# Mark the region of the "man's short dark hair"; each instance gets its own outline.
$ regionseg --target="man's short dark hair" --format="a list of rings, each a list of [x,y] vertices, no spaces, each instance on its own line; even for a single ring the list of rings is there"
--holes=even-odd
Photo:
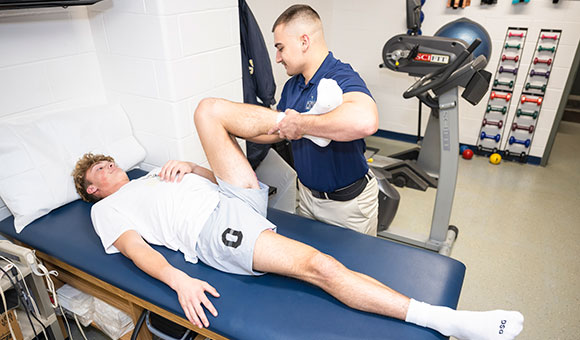
[[[308,19],[314,21],[321,21],[319,14],[311,7],[307,5],[301,4],[297,4],[291,6],[282,13],[276,20],[272,28],[272,33],[279,25],[286,24],[294,20],[299,18],[303,18]]]

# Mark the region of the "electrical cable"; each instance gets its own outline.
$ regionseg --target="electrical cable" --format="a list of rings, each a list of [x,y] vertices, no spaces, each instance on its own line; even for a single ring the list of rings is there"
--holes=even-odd
[[[36,264],[36,266],[30,266],[33,273],[40,277],[45,277],[45,281],[47,286],[47,290],[51,295],[54,301],[50,301],[53,308],[57,308],[58,304],[58,300],[54,283],[50,277],[50,275],[58,276],[58,272],[54,270],[50,271],[46,268],[40,260],[36,257],[35,250],[31,250],[33,256]]]
[[[30,317],[28,310],[28,308],[26,308],[26,305],[20,293],[23,290],[14,284],[14,280],[13,282],[12,279],[4,269],[0,267],[0,271],[2,271],[9,279],[13,286],[17,291],[18,293],[17,295],[20,301],[23,305],[34,334],[37,339],[38,335]],[[12,268],[13,270],[14,266],[14,264]]]
[[[37,315],[40,315],[40,311],[36,302],[29,289],[25,279],[24,280],[24,275],[18,266],[14,263],[1,256],[0,257],[6,261],[10,262],[13,266],[12,273],[16,278],[17,283],[19,282],[18,275],[14,274],[14,268],[22,279],[21,283],[24,283],[24,287],[26,290],[26,294],[28,294],[28,299],[30,299],[30,304],[32,308],[31,312],[33,317],[37,320],[41,327],[42,333],[47,340],[50,339],[46,333],[46,328],[42,322],[38,319]],[[32,271],[34,274],[35,272],[33,269]],[[36,260],[36,255],[35,258]],[[34,331],[34,326],[33,329]],[[26,310],[26,306],[25,307]]]
[[[139,318],[138,319],[130,339],[132,340],[136,340],[140,331],[142,327],[142,325],[146,317],[148,310],[144,309],[143,310]]]
[[[42,327],[41,330],[46,339],[50,339],[49,338],[45,330],[46,328],[42,322],[38,319],[37,315],[40,315],[40,312],[36,303],[29,289],[24,276],[21,270],[16,264],[2,256],[0,258],[7,262],[11,265],[12,273],[15,277],[18,283],[19,282],[17,274],[14,274],[14,268],[21,277],[22,278],[21,282],[24,283],[25,292],[28,296],[28,298],[31,302],[32,312],[33,317],[37,320]],[[25,309],[25,311],[28,311],[27,307],[23,302],[23,306]],[[33,325],[33,330],[36,335],[36,332]],[[45,266],[39,265],[42,266],[46,272]],[[36,273],[34,270],[31,272]],[[52,284],[52,279],[51,282]]]
[[[36,265],[35,267],[29,264],[32,272],[36,275],[42,277],[44,276],[48,291],[52,297],[52,300],[49,299],[53,308],[59,307],[63,315],[64,316],[64,312],[58,301],[58,296],[53,282],[50,275],[58,276],[58,272],[54,270],[50,271],[37,259],[34,249],[32,252]],[[40,315],[38,307],[29,289],[23,274],[18,266],[3,256],[0,256],[0,258],[8,263],[10,267],[9,270],[15,268],[18,274],[13,273],[18,283],[24,283],[25,291],[23,293],[27,294],[32,309],[31,311],[34,318],[41,326],[44,337],[48,340],[49,338],[45,330],[46,328],[36,315]],[[28,313],[28,309],[21,296],[17,294],[23,306],[36,337],[38,336]],[[9,278],[15,290],[20,290],[14,284],[14,283],[6,271],[2,270]],[[68,329],[71,340],[73,339],[70,331],[70,326],[66,317],[64,317]],[[15,338],[9,321],[7,319],[12,337]],[[17,274],[21,275],[22,281],[19,281]],[[6,300],[2,290],[2,296],[4,302]],[[83,337],[87,340],[83,333]]]
[[[70,326],[64,311],[61,305],[58,306],[61,312],[63,318],[67,327],[68,332],[70,340],[73,340],[73,338]]]
[[[16,337],[13,330],[8,313],[8,308],[5,296],[4,291],[3,289],[0,289],[0,291],[2,299],[6,313],[6,318],[9,328],[12,338],[12,339],[16,339]],[[4,275],[4,274],[0,276],[0,280]],[[12,284],[13,284],[12,279],[9,278]],[[14,264],[9,264],[9,266],[12,266]],[[14,286],[14,284],[13,286],[13,288],[16,289]]]
[[[73,313],[73,316],[76,322],[78,328],[81,334],[84,339],[85,340],[89,340],[85,337],[87,336],[84,334],[83,328],[78,319],[76,313]]]

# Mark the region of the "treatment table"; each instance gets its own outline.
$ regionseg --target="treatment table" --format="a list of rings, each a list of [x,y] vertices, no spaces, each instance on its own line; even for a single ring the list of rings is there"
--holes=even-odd
[[[194,264],[185,262],[182,254],[163,247],[154,246],[171,264],[193,277],[206,281],[216,288],[222,297],[210,299],[218,311],[218,318],[206,311],[210,324],[209,329],[200,330],[187,321],[177,299],[175,292],[163,283],[147,275],[121,254],[107,255],[93,229],[90,217],[91,204],[78,200],[55,210],[27,226],[20,234],[15,233],[12,216],[0,222],[0,233],[13,240],[37,250],[37,255],[49,268],[59,270],[59,284],[68,283],[125,311],[136,321],[143,309],[147,309],[213,339],[332,339],[446,339],[438,332],[393,319],[351,309],[317,287],[301,281],[272,274],[255,277],[226,274],[200,263]],[[269,208],[268,219],[278,226],[278,233],[310,245],[334,257],[349,268],[367,274],[410,297],[433,304],[456,308],[465,274],[465,266],[456,260],[424,250],[365,235],[346,229],[311,220]],[[133,170],[128,174],[133,178],[143,175],[143,170]],[[143,328],[139,338],[147,338],[151,335]]]

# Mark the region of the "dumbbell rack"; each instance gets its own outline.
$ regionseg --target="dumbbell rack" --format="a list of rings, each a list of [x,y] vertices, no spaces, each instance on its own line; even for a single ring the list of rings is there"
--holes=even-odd
[[[527,160],[539,118],[555,55],[562,31],[560,30],[542,29],[538,38],[534,54],[531,60],[529,69],[526,75],[521,95],[518,101],[517,109],[512,122],[509,126],[509,135],[505,142],[504,151],[504,158],[509,160],[518,161],[523,163],[527,162]]]
[[[497,69],[492,84],[492,90],[486,108],[479,133],[477,139],[477,148],[476,153],[480,155],[487,155],[490,153],[495,153],[499,150],[508,115],[511,99],[512,101],[518,72],[518,68],[521,61],[521,56],[525,42],[527,33],[527,28],[509,27],[507,30]]]

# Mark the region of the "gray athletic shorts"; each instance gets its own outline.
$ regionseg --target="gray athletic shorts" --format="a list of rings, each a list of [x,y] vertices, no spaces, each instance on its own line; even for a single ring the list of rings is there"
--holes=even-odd
[[[264,274],[253,270],[253,256],[255,243],[261,232],[268,229],[276,231],[276,226],[266,219],[268,196],[268,186],[260,182],[260,189],[246,189],[237,187],[218,179],[220,202],[206,222],[199,236],[196,246],[196,252],[199,259],[204,263],[219,270],[229,273],[248,275],[259,275]]]

